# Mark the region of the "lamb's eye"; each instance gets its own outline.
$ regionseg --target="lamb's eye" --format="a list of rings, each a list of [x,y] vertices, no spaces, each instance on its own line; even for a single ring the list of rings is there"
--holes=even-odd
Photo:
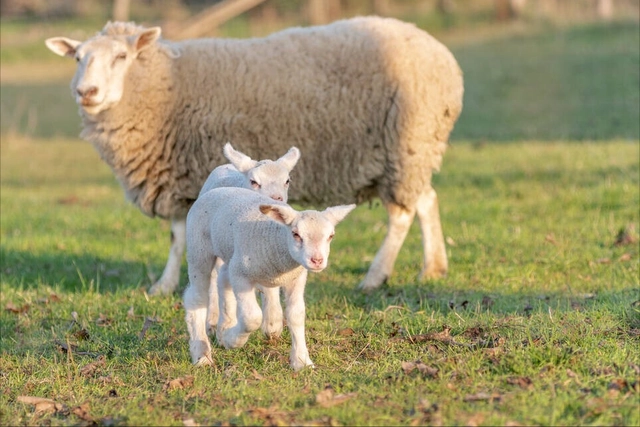
[[[118,60],[122,60],[126,59],[127,55],[127,53],[125,52],[123,52],[116,55],[115,59]]]
[[[297,232],[293,231],[292,232],[293,237],[296,241],[301,242],[302,240],[301,236],[297,233]]]
[[[261,187],[261,186],[258,182],[254,180],[250,180],[250,183],[252,187],[256,189],[260,189]]]
[[[285,184],[287,187],[290,183],[290,179],[287,179],[286,183]]]
[[[328,237],[327,241],[330,242],[331,242],[334,237],[334,234],[332,234]]]
[[[77,54],[75,57],[76,62],[80,62],[80,58]]]

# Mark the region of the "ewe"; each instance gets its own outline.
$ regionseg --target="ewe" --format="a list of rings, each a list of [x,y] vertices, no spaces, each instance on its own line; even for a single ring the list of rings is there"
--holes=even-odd
[[[303,296],[308,270],[319,272],[327,266],[331,241],[334,235],[334,228],[356,205],[336,206],[320,212],[312,210],[298,212],[286,205],[244,188],[218,188],[207,192],[197,199],[187,216],[187,258],[190,283],[184,294],[184,304],[190,339],[190,353],[194,364],[211,364],[211,347],[206,330],[207,303],[211,272],[218,258],[225,261],[218,278],[218,290],[220,297],[220,315],[217,332],[218,342],[227,348],[243,347],[251,333],[261,327],[267,335],[279,335],[282,329],[282,310],[278,300],[262,313],[256,301],[255,289],[256,285],[276,295],[280,287],[284,289],[286,322],[292,337],[290,363],[294,371],[313,364],[308,353],[304,334],[305,311]]]
[[[184,219],[209,173],[224,161],[220,149],[227,140],[239,141],[239,148],[253,158],[271,157],[293,144],[306,153],[292,176],[296,184],[289,197],[292,201],[317,205],[360,203],[379,196],[389,215],[388,232],[360,287],[365,290],[375,289],[388,278],[416,212],[421,226],[424,255],[423,278],[438,278],[447,272],[447,258],[440,222],[437,195],[431,185],[431,174],[440,168],[450,133],[462,109],[463,87],[462,72],[450,51],[430,35],[412,25],[394,19],[374,17],[359,17],[317,27],[288,29],[263,38],[237,40],[213,38],[173,42],[160,39],[160,28],[145,28],[129,23],[109,23],[95,36],[83,42],[61,37],[50,38],[45,43],[55,53],[77,59],[78,67],[70,86],[84,123],[81,137],[91,142],[113,170],[129,198],[144,214],[171,219],[174,238],[165,269],[153,291],[172,292],[178,284],[180,262],[184,249]]]
[[[276,161],[266,160],[257,161],[234,149],[229,142],[224,146],[223,153],[230,163],[218,167],[211,172],[200,192],[199,197],[210,190],[223,187],[235,187],[251,189],[274,200],[287,202],[290,179],[289,174],[299,159],[301,152],[295,147],[290,148],[288,152]],[[215,330],[218,319],[218,306],[217,273],[223,263],[219,259],[215,267],[212,271],[207,322],[207,328],[211,331]],[[279,290],[265,289],[264,292],[263,303],[267,310],[272,303],[277,303],[279,308]],[[179,264],[174,267],[179,269]]]

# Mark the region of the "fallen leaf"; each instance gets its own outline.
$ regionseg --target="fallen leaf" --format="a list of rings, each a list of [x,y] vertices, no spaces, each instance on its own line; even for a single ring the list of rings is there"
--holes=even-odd
[[[31,396],[18,396],[17,401],[25,404],[34,405],[36,414],[55,412],[61,412],[65,409],[64,405],[58,403],[51,399]]]
[[[305,427],[337,427],[341,425],[334,418],[325,415],[318,419],[311,420],[309,421],[305,421],[298,425]]]
[[[545,241],[554,245],[557,245],[557,242],[555,237],[553,233],[550,233],[545,236]]]
[[[71,410],[71,413],[75,415],[81,419],[87,421],[92,422],[94,421],[93,417],[89,414],[89,402],[86,402],[76,407]]]
[[[248,410],[247,412],[251,415],[264,421],[266,426],[277,426],[290,425],[291,423],[287,421],[287,413],[279,410],[275,405],[269,408],[259,407]]]
[[[82,328],[73,333],[73,334],[75,337],[81,340],[88,340],[90,337],[90,335],[87,329],[83,328]]]
[[[623,262],[630,261],[632,259],[632,255],[629,253],[625,253],[619,257],[619,261]]]
[[[323,390],[316,395],[316,403],[324,408],[328,408],[345,402],[358,395],[354,393],[341,394],[335,395],[333,387],[329,385]]]
[[[193,418],[186,418],[188,419],[183,419],[183,426],[188,427],[196,427],[201,425],[197,423],[196,423]]]
[[[178,379],[168,380],[163,386],[163,391],[167,391],[179,389],[183,389],[192,386],[194,381],[194,376],[190,375],[186,375],[188,376],[177,378]]]
[[[480,413],[478,413],[473,415],[467,420],[466,425],[468,427],[476,427],[482,424],[484,420],[484,414]]]
[[[632,235],[634,228],[632,224],[630,227],[625,227],[621,228],[616,236],[614,243],[614,246],[618,246],[627,245],[633,244],[637,242],[637,238]]]
[[[354,330],[351,328],[345,328],[341,329],[336,333],[340,336],[350,336],[354,334]]]
[[[264,377],[258,373],[255,369],[252,369],[252,374],[253,378],[259,381],[260,381],[264,380]]]
[[[143,340],[145,336],[147,331],[151,326],[154,323],[158,322],[158,319],[155,317],[146,317],[141,331],[139,335],[139,340]]]
[[[105,366],[106,359],[104,355],[99,355],[97,360],[86,365],[80,369],[80,374],[86,377],[94,376],[97,370],[101,367]]]
[[[456,246],[456,243],[453,238],[452,238],[448,236],[447,236],[445,240],[446,240],[447,244],[451,246]]]
[[[404,373],[408,375],[415,370],[418,370],[422,375],[428,376],[435,379],[438,375],[439,369],[431,367],[425,364],[422,361],[418,360],[414,362],[401,362],[401,366]]]
[[[507,379],[507,383],[509,384],[518,386],[523,389],[529,389],[533,388],[533,383],[530,377],[512,377]]]
[[[27,312],[29,308],[29,304],[24,304],[23,306],[19,307],[15,306],[13,303],[9,302],[5,307],[5,310],[16,314],[22,314]]]
[[[101,313],[100,312],[98,319],[96,319],[96,324],[99,326],[108,326],[112,324],[113,320],[105,315]]]
[[[127,318],[130,319],[134,318],[135,317],[134,312],[134,308],[132,304],[127,312]]]

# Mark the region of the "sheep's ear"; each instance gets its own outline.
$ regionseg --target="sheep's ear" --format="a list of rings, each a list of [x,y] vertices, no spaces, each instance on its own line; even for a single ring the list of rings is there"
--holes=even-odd
[[[277,160],[277,163],[281,164],[289,173],[297,163],[300,157],[300,150],[296,147],[291,147],[286,154]]]
[[[349,205],[344,205],[332,207],[328,208],[323,211],[323,214],[334,226],[343,220],[356,206],[354,203]]]
[[[46,46],[53,52],[61,56],[74,57],[76,53],[77,48],[82,42],[64,37],[53,37],[45,40]]]
[[[242,153],[238,151],[234,150],[230,143],[226,143],[223,149],[223,154],[236,169],[242,173],[244,173],[248,171],[256,166],[258,162],[254,160]]]
[[[290,207],[286,205],[260,205],[259,210],[264,214],[273,220],[277,222],[281,223],[285,225],[289,225],[297,218],[298,214],[295,210]]]
[[[139,34],[134,36],[128,37],[130,42],[135,51],[139,52],[149,47],[157,40],[158,40],[161,34],[161,27],[153,27],[143,31]]]

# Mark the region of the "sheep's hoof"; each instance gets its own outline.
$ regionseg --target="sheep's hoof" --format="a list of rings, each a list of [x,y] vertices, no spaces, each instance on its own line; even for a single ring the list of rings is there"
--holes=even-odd
[[[150,296],[169,295],[173,293],[173,287],[165,283],[158,282],[150,287],[147,293]]]
[[[447,276],[447,267],[443,267],[437,268],[426,269],[421,272],[418,278],[420,281],[433,280],[441,279]]]
[[[213,361],[210,354],[208,354],[204,356],[200,357],[196,363],[194,363],[194,366],[200,367],[201,366],[211,366],[213,365]]]
[[[388,281],[388,275],[381,275],[378,279],[372,275],[368,274],[367,275],[359,285],[358,284],[358,289],[365,293],[370,293],[374,291]]]

